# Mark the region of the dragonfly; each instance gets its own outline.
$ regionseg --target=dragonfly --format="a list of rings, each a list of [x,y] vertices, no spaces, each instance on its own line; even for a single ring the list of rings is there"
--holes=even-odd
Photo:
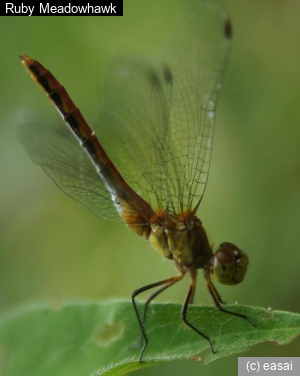
[[[225,304],[213,283],[213,279],[224,285],[237,285],[243,281],[247,270],[249,259],[244,251],[232,243],[224,242],[214,251],[201,220],[197,215],[207,184],[211,158],[216,107],[229,57],[232,38],[232,26],[229,16],[223,8],[209,1],[200,1],[198,5],[188,14],[167,44],[161,58],[158,62],[141,57],[126,57],[116,59],[109,68],[100,107],[98,125],[94,132],[61,83],[42,64],[26,55],[21,56],[22,63],[60,113],[66,126],[45,126],[30,124],[22,127],[20,131],[21,141],[33,161],[44,169],[57,186],[103,220],[124,222],[131,230],[151,243],[161,255],[171,261],[178,271],[177,275],[136,289],[132,294],[132,302],[141,333],[141,352],[139,358],[141,363],[149,341],[146,331],[147,309],[151,301],[161,293],[189,275],[190,284],[181,312],[181,318],[187,326],[207,341],[214,354],[215,350],[211,338],[188,320],[188,308],[195,296],[198,271],[202,270],[208,291],[217,309],[223,312],[240,318],[255,326],[247,316],[224,308]],[[141,314],[138,309],[136,300],[140,293],[156,288],[146,301]]]

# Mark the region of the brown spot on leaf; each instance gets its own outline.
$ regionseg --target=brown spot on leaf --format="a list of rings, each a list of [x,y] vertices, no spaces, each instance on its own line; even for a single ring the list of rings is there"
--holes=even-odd
[[[112,323],[106,323],[100,330],[97,336],[97,343],[101,346],[107,346],[111,343],[116,341],[123,337],[124,329],[124,325],[120,322],[114,322]]]
[[[202,361],[202,357],[201,359],[200,355],[193,355],[195,356],[191,356],[190,359],[190,360],[195,361]]]

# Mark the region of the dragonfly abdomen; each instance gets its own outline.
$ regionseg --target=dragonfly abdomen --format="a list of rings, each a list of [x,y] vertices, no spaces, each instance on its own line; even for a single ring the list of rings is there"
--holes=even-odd
[[[145,201],[136,193],[132,189],[126,182],[106,153],[99,141],[94,132],[89,126],[80,111],[71,99],[64,87],[56,79],[49,70],[48,70],[41,64],[26,55],[21,56],[22,63],[29,71],[32,77],[47,94],[48,97],[63,117],[64,121],[75,136],[83,149],[89,157],[110,194],[112,199],[119,213],[126,223],[131,225],[136,221],[139,223],[147,223],[154,214],[149,204]]]
[[[99,174],[105,179],[112,180],[111,168],[104,168],[108,165],[112,165],[112,163],[99,142],[91,128],[89,126],[78,108],[71,99],[64,87],[55,78],[50,71],[44,68],[41,64],[25,55],[21,56],[23,63],[31,73],[32,77],[47,94],[49,98],[53,103],[62,116],[65,122],[78,140],[81,146],[86,152],[96,167]]]

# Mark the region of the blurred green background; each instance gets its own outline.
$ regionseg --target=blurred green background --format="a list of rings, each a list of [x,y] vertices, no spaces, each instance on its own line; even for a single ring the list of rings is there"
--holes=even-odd
[[[63,194],[38,167],[31,162],[17,139],[15,125],[28,118],[50,123],[59,121],[59,117],[42,93],[38,91],[21,66],[18,55],[24,52],[44,63],[65,86],[92,126],[96,119],[98,98],[104,80],[103,71],[112,54],[128,50],[153,56],[158,55],[171,32],[186,10],[185,0],[124,0],[124,17],[1,17],[0,32],[2,55],[1,61],[0,162],[0,307],[2,311],[33,301],[59,301],[67,299],[107,299],[111,297],[129,298],[132,291],[138,287],[174,275],[174,269],[171,263],[162,259],[158,253],[124,226],[101,222],[80,205]],[[296,0],[265,0],[261,2],[250,0],[223,0],[222,3],[231,15],[234,28],[233,48],[217,114],[217,124],[211,170],[208,186],[199,213],[212,242],[231,241],[247,249],[251,262],[247,278],[243,284],[234,288],[218,286],[227,301],[300,312],[299,268],[300,262],[300,72],[300,2]],[[237,355],[205,366],[200,362],[181,361],[138,371],[139,375],[213,375],[219,374],[230,375],[237,373]],[[243,356],[300,356],[300,339],[287,346],[281,347],[274,344],[259,345]],[[189,284],[187,279],[163,295],[157,300],[182,302]],[[212,304],[200,277],[196,303]]]

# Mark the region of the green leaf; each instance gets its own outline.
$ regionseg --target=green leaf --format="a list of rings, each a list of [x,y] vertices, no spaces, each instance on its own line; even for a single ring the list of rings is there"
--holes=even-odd
[[[184,325],[180,318],[180,306],[176,304],[154,304],[150,306],[146,329],[150,341],[142,364],[138,363],[140,349],[131,347],[140,337],[138,325],[130,301],[114,300],[106,302],[92,302],[66,303],[62,305],[32,305],[13,314],[8,314],[2,317],[0,325],[0,374],[4,376],[45,376],[124,375],[138,368],[182,358],[201,359],[208,363],[219,358],[244,351],[253,345],[267,341],[274,341],[280,344],[286,344],[300,334],[300,314],[280,311],[269,311],[259,307],[229,306],[230,310],[245,314],[258,325],[256,329],[243,320],[220,312],[213,307],[190,306],[189,320],[211,338],[217,353],[212,354],[206,341]]]

